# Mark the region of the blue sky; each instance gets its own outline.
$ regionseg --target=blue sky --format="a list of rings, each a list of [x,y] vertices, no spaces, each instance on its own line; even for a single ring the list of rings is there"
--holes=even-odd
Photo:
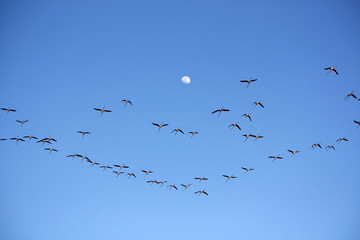
[[[59,141],[50,146],[60,151],[49,154],[40,143],[0,141],[0,182],[1,192],[0,239],[7,239],[219,239],[359,239],[360,207],[359,130],[353,120],[360,121],[359,101],[352,99],[344,102],[344,97],[352,91],[360,98],[359,74],[360,54],[359,2],[353,1],[181,1],[32,1],[1,1],[0,20],[0,107],[17,109],[15,113],[0,112],[0,138],[22,137],[30,134],[39,138],[52,137]],[[76,152],[102,164],[128,164],[138,178],[132,179],[102,170],[84,161],[65,157]],[[200,132],[197,136],[169,134],[176,128]],[[243,134],[262,134],[264,139],[243,141]],[[231,110],[217,117],[210,112],[223,106]],[[162,187],[145,183],[153,179],[170,182]],[[336,65],[340,74],[327,73],[323,68]],[[102,115],[92,109],[104,107],[114,111]],[[239,80],[259,78],[247,88]],[[170,124],[158,132],[151,122]],[[230,130],[228,125],[238,121],[242,131]],[[272,163],[268,156],[278,154],[285,158]],[[191,77],[191,84],[185,85],[180,81],[185,74]],[[320,141],[323,149],[311,150],[311,145]],[[210,196],[197,196],[193,193],[205,189]],[[125,108],[121,100],[127,98],[134,104]],[[208,177],[208,182],[197,182],[193,177]],[[250,106],[255,101],[262,101],[264,108]],[[238,176],[226,183],[223,174]],[[243,113],[250,113],[253,121],[243,120]],[[292,159],[287,149],[300,150]],[[82,138],[78,130],[88,131],[92,134]],[[245,175],[241,167],[256,168]],[[31,120],[22,127],[15,120]],[[155,171],[145,178],[142,169]],[[335,145],[336,151],[324,149],[326,145]],[[346,137],[350,141],[335,143],[340,137]],[[193,184],[184,192],[180,184]],[[166,188],[170,184],[176,184],[178,191]]]

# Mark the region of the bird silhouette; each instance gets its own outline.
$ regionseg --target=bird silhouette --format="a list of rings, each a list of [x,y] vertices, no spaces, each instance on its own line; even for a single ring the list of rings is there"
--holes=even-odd
[[[126,166],[124,162],[122,165],[114,165],[112,166],[117,167],[121,170],[120,171],[124,168],[129,168],[129,166]]]
[[[226,182],[231,179],[234,178],[238,178],[234,176],[222,175],[223,177],[227,178]]]
[[[336,67],[328,67],[323,69],[325,70],[329,70],[328,75],[332,70],[336,75],[340,75],[339,74],[335,68],[338,66],[334,66]]]
[[[76,158],[78,154],[73,154],[71,155],[66,156],[68,157],[72,157],[73,160],[75,156]]]
[[[17,120],[15,121],[21,124],[21,128],[22,127],[24,123],[28,122],[30,120],[26,120],[20,121],[21,120]]]
[[[185,133],[179,128],[175,129],[170,133],[176,132],[175,133],[175,135],[179,132],[183,134]]]
[[[193,179],[199,180],[199,182],[203,181],[204,179],[205,181],[208,180],[208,178],[202,177],[200,178],[196,177]]]
[[[27,136],[22,137],[24,138],[28,138],[30,142],[31,140],[32,139],[37,139],[39,138],[29,135]]]
[[[16,144],[18,144],[18,141],[26,142],[21,138],[17,137],[15,138],[10,138],[10,140],[16,140]]]
[[[344,137],[341,138],[337,139],[336,142],[341,143],[339,142],[346,141],[350,141]]]
[[[91,163],[91,164],[90,168],[91,167],[95,165],[101,165],[99,163],[92,161],[88,159],[87,162]]]
[[[166,187],[170,188],[168,189],[171,190],[173,188],[177,190],[179,189],[174,185],[176,184],[173,184]]]
[[[223,106],[221,108],[216,110],[211,113],[214,114],[218,112],[219,112],[218,116],[220,116],[221,112],[227,112],[231,111],[228,109],[224,109]]]
[[[42,142],[42,146],[45,144],[43,143],[52,144],[49,140],[45,139],[42,139],[40,140],[35,143],[39,143]]]
[[[124,106],[125,108],[128,103],[131,105],[132,105],[132,102],[127,98],[128,99],[124,99],[120,102],[125,102]]]
[[[263,108],[264,108],[263,104],[259,101],[255,101],[257,102],[253,102],[252,105],[254,105],[255,108],[258,104],[259,105]]]
[[[359,128],[360,124],[360,121],[353,120],[354,123],[358,124],[357,128]]]
[[[246,89],[247,88],[248,88],[250,84],[251,83],[256,81],[259,79],[252,79],[252,78],[249,80],[241,80],[239,81],[243,83],[247,83]]]
[[[159,182],[155,180],[149,180],[151,181],[147,181],[147,183],[151,183],[152,186],[153,184],[154,183],[159,184]]]
[[[329,145],[325,147],[325,148],[327,152],[330,148],[331,149],[335,150],[335,147],[332,145]]]
[[[135,179],[136,177],[137,176],[133,173],[129,173],[126,175],[130,176],[127,178],[129,179],[132,175]]]
[[[196,131],[190,131],[192,132],[187,132],[193,135],[190,136],[192,137],[197,134],[200,134]]]
[[[106,110],[105,107],[105,105],[102,109],[96,108],[92,108],[96,111],[100,111],[101,112],[100,116],[102,116],[104,112],[113,112],[110,110]]]
[[[90,132],[84,131],[78,131],[76,132],[82,134],[82,138],[83,137],[88,134],[92,134]]]
[[[238,130],[241,130],[240,125],[239,127],[238,122],[234,123],[233,123],[228,126],[229,127],[231,127],[231,131],[235,126]]]
[[[119,175],[124,173],[125,172],[117,171],[113,171],[117,176],[116,175],[116,179]],[[129,177],[130,179],[130,176]]]
[[[254,135],[250,134],[250,137],[254,137],[255,138],[254,141],[255,141],[260,138],[260,139],[264,137],[260,135]]]
[[[107,165],[105,166],[100,166],[100,168],[103,168],[103,172],[104,171],[109,168],[110,169],[112,169],[112,167]]]
[[[144,175],[145,178],[149,173],[153,173],[153,171],[147,170],[149,171],[144,170],[140,170],[145,173],[145,177]]]
[[[243,134],[242,136],[246,137],[245,138],[244,142],[253,134]]]
[[[43,149],[49,151],[49,153],[50,155],[52,151],[57,152],[58,152],[58,150],[53,148],[45,148]]]
[[[184,187],[184,190],[188,189],[191,185],[191,184],[186,185],[182,184],[180,185]]]
[[[346,102],[350,97],[356,98],[354,99],[359,99],[352,93],[355,91],[352,91],[352,92],[346,95],[344,99],[345,99]]]
[[[201,191],[194,192],[194,194],[198,194],[199,195],[203,194],[208,195],[207,191],[206,193],[205,190],[201,190]]]
[[[314,149],[316,147],[322,148],[320,144],[320,142],[318,143],[316,143],[312,145],[312,149]]]
[[[1,108],[1,110],[7,111],[7,115],[9,112],[16,112],[16,110],[15,109],[7,108]]]
[[[82,159],[81,161],[82,163],[84,159],[89,160],[91,160],[86,156],[88,155],[82,156],[84,155],[77,154],[76,157],[78,157]]]
[[[162,127],[168,126],[168,124],[164,124],[162,123],[160,124],[154,123],[151,124],[158,127],[158,133]]]
[[[242,167],[242,169],[246,171],[244,174],[249,173],[247,172],[252,171],[255,169]]]
[[[289,150],[286,150],[292,154],[291,157],[293,157],[296,153],[301,152],[297,150],[295,151],[287,149]]]
[[[250,116],[250,114],[244,114],[240,116],[244,116],[244,119],[248,118],[251,122],[252,120]]]
[[[273,159],[272,162],[273,162],[277,159],[283,159],[283,157],[281,157],[278,155],[276,156],[270,156],[267,158],[272,158]]]

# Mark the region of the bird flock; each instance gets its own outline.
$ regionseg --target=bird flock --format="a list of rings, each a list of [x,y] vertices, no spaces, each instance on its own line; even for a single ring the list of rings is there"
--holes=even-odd
[[[75,159],[73,158],[81,159],[81,163],[85,160],[90,164],[90,168],[96,165],[104,171],[108,169],[112,171],[117,179],[121,175],[125,175],[128,179],[137,177],[134,172],[126,172],[130,167],[125,164],[102,165],[101,163],[91,160],[87,155],[75,154],[70,154],[65,157]],[[59,152],[59,150],[49,146],[58,141],[50,136],[40,139],[31,135],[26,135],[21,138],[19,136],[7,139],[2,137],[0,141],[4,141],[8,140],[19,142],[25,142],[24,139],[28,139],[28,143],[33,139],[42,145],[46,144],[48,145],[43,149],[51,154],[53,152]],[[255,141],[264,138],[264,136],[251,134],[243,134],[244,142],[251,138]],[[221,113],[225,113],[231,111],[223,106],[220,108],[211,112],[219,117],[220,117]],[[104,106],[101,108],[94,108],[92,109],[100,113],[100,117],[105,113],[109,113],[113,112]],[[165,180],[160,181],[153,179],[145,182],[151,185],[155,184],[162,186],[168,182]],[[158,132],[163,128],[170,125],[167,123],[158,123],[152,122],[152,125],[156,127]],[[345,96],[344,100],[347,101],[351,98],[360,101],[352,91]],[[283,159],[283,157],[279,154],[267,156],[272,160],[272,162]],[[241,83],[246,83],[246,88],[259,79],[252,79],[248,80],[240,80]],[[154,171],[141,169],[141,172],[145,178],[149,175],[154,175]],[[227,125],[232,130],[235,128],[240,131],[242,130],[238,122]],[[328,67],[323,69],[329,72],[327,74],[332,72],[337,75],[339,74],[335,67]],[[183,130],[179,128],[175,128],[169,133],[180,134],[186,134]],[[9,107],[7,108],[0,108],[8,114],[17,112],[18,111]],[[128,104],[133,107],[133,103],[128,98],[121,100],[126,108]],[[322,149],[321,142],[318,142],[311,145],[311,149]],[[226,182],[237,177],[233,175],[222,174]],[[204,189],[195,191],[194,194],[199,195],[203,194],[207,196],[208,192]],[[252,119],[249,113],[245,113],[240,116],[244,119],[242,120],[248,119],[251,123]],[[76,132],[84,137],[91,134],[91,132],[80,130]],[[291,154],[290,159],[301,151],[297,150],[286,149]],[[193,177],[197,182],[208,181],[208,177]],[[261,101],[256,101],[251,104],[255,107],[260,106],[261,108],[265,108]],[[245,174],[255,170],[254,168],[241,167]],[[29,120],[16,120],[16,122],[20,124],[21,128],[25,124],[29,122]],[[185,191],[194,184],[189,183],[180,185]],[[178,188],[174,183],[166,186],[169,190],[173,189],[178,190]],[[327,145],[325,148],[326,151],[335,150],[335,145]],[[337,143],[350,141],[346,138],[342,137],[336,140]],[[190,131],[187,134],[190,134],[192,138],[200,133],[196,131]],[[353,121],[358,129],[360,125],[360,121],[354,120]]]

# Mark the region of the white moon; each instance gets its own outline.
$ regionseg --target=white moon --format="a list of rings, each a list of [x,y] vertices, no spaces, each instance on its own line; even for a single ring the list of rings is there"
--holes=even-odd
[[[187,76],[183,76],[185,77],[182,77],[181,81],[185,84],[189,84],[191,81],[191,79]]]

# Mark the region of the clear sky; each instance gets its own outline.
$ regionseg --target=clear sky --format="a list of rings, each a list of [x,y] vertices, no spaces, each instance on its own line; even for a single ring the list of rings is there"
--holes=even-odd
[[[0,1],[0,107],[17,109],[16,113],[0,111],[0,139],[33,135],[40,139],[51,136],[58,141],[49,146],[60,151],[49,154],[39,142],[0,141],[0,239],[56,240],[69,239],[152,239],[157,240],[216,239],[292,239],[347,240],[360,239],[360,160],[359,156],[360,132],[353,120],[360,121],[360,101],[352,98],[345,102],[344,97],[352,91],[360,98],[359,70],[360,62],[360,5],[358,1],[216,1],[212,0],[116,1]],[[65,157],[76,152],[104,165],[126,163],[137,178],[118,177],[109,169],[105,171],[77,158],[73,159]],[[243,134],[263,135],[263,139],[244,141]],[[223,107],[231,110],[218,116],[210,112]],[[92,109],[104,107],[113,111],[102,115]],[[161,186],[145,182],[153,179],[169,182]],[[258,78],[247,88],[240,80]],[[158,132],[152,122],[169,124]],[[339,76],[323,69],[336,65]],[[192,79],[190,84],[183,84],[180,79],[187,74]],[[181,128],[186,134],[170,134],[174,128]],[[237,121],[242,131],[227,127]],[[134,103],[125,107],[121,100],[128,98]],[[265,108],[251,106],[254,101],[261,101]],[[204,189],[209,195],[198,196],[193,193]],[[208,177],[208,181],[197,182],[193,177]],[[240,115],[251,113],[252,123]],[[145,178],[142,169],[155,171]],[[301,151],[292,158],[288,149]],[[223,174],[237,176],[227,182]],[[78,130],[92,132],[83,138]],[[323,149],[310,147],[319,141]],[[192,184],[185,192],[180,184]],[[324,150],[327,145],[334,145],[336,150]],[[256,169],[246,174],[241,167]],[[28,120],[23,127],[15,120]],[[284,157],[273,162],[268,156]],[[179,190],[166,188],[170,184],[175,184]],[[191,137],[189,131],[198,131],[199,135]],[[349,141],[335,142],[345,136]]]

